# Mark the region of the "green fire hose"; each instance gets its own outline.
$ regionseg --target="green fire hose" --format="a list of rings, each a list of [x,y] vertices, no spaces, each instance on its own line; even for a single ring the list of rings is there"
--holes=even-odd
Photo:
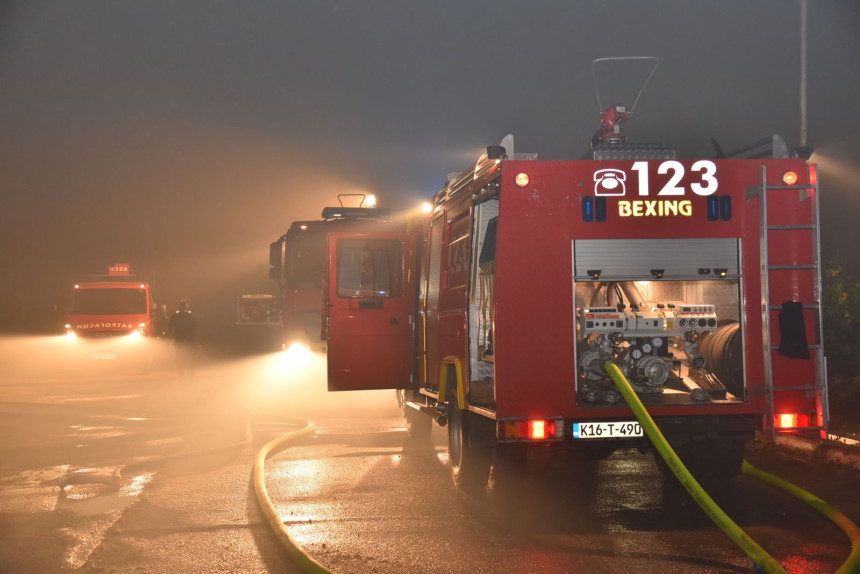
[[[742,464],[742,473],[755,477],[772,485],[799,499],[815,509],[844,531],[851,542],[852,550],[848,558],[838,570],[836,574],[848,574],[860,572],[860,529],[846,516],[830,505],[814,495],[774,475],[761,470],[744,460]]]
[[[610,360],[604,363],[604,369],[628,404],[657,451],[690,495],[718,527],[760,567],[768,574],[786,572],[783,567],[740,528],[714,501],[704,490],[687,469],[661,433],[619,368]],[[832,507],[811,494],[779,478],[757,469],[744,459],[742,468],[744,473],[766,481],[809,504],[839,526],[851,540],[852,551],[848,559],[836,573],[843,574],[860,571],[860,530],[852,521]]]

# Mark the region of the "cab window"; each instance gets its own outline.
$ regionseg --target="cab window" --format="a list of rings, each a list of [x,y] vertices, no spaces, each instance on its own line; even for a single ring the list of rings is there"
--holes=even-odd
[[[403,269],[401,244],[399,240],[357,239],[344,239],[337,242],[337,294],[339,298],[365,298],[398,297],[402,296]]]

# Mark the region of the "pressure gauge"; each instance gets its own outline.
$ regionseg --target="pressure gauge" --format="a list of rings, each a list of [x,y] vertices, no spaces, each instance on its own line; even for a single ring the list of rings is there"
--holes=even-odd
[[[631,351],[631,356],[633,360],[637,360],[641,359],[644,353],[643,354],[644,347],[649,347],[649,351],[650,349],[650,345],[646,344],[643,348],[643,349],[636,348]]]
[[[641,352],[646,354],[650,354],[652,351],[652,345],[649,343],[644,343],[641,348]]]
[[[663,338],[659,337],[654,337],[651,342],[654,347],[659,349],[663,346],[664,342]]]

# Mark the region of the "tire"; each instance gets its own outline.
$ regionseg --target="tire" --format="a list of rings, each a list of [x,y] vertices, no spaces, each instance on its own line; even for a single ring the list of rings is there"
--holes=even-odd
[[[466,489],[475,489],[486,485],[489,477],[491,460],[489,448],[478,448],[470,446],[469,430],[472,414],[467,411],[462,411],[453,403],[449,417],[448,428],[449,447],[448,448],[451,474],[454,485]]]

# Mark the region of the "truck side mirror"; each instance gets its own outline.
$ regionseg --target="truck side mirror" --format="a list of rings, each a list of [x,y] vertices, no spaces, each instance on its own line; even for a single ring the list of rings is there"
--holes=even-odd
[[[270,244],[269,258],[269,262],[271,266],[269,273],[270,278],[274,280],[278,280],[282,278],[283,254],[283,242],[279,241]]]

